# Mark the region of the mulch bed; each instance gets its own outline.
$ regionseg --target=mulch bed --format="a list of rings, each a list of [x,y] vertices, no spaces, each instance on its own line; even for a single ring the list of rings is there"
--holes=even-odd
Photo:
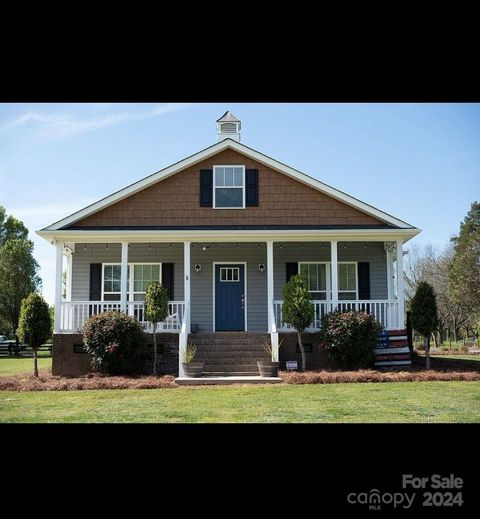
[[[90,374],[85,376],[75,377],[65,377],[53,376],[47,371],[41,371],[38,379],[29,374],[21,374],[8,377],[0,377],[0,390],[15,391],[45,391],[49,390],[56,391],[85,390],[124,389],[141,389],[172,388],[179,387],[174,381],[175,377],[170,375],[158,376],[159,377],[149,376],[136,377],[116,376],[109,376],[97,374]]]
[[[480,371],[457,371],[421,370],[409,369],[409,371],[381,371],[366,369],[367,370],[349,371],[328,371],[324,370],[318,371],[296,372],[280,372],[280,376],[286,384],[321,384],[370,382],[374,383],[391,382],[442,381],[480,381]]]
[[[425,358],[412,354],[413,363],[411,367],[394,369],[370,369],[351,371],[343,371],[331,369],[302,372],[294,372],[280,371],[280,376],[286,384],[318,384],[370,382],[374,383],[391,382],[438,381],[480,381],[480,367],[478,362],[458,359],[432,358],[431,370],[425,371]],[[48,390],[57,391],[82,390],[179,388],[174,381],[175,377],[171,375],[130,377],[124,376],[108,376],[94,373],[78,377],[64,377],[54,376],[47,370],[42,370],[38,379],[29,374],[20,374],[7,377],[0,377],[0,390],[15,391],[44,391]]]

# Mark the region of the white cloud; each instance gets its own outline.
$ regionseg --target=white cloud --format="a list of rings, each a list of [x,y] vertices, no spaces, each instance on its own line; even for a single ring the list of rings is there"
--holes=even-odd
[[[6,123],[3,127],[4,130],[30,125],[35,125],[37,130],[40,135],[56,138],[63,138],[81,134],[96,130],[121,124],[130,121],[141,120],[159,116],[172,111],[183,109],[189,105],[183,103],[166,103],[168,104],[157,105],[149,110],[143,111],[128,111],[116,112],[100,116],[83,119],[76,118],[68,114],[52,114],[37,112],[27,112]]]

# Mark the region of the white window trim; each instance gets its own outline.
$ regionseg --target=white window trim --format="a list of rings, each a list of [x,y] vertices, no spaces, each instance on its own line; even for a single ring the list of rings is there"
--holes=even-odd
[[[138,294],[145,294],[145,292],[134,291],[132,288],[134,287],[134,265],[159,265],[159,280],[161,283],[162,275],[162,262],[129,262],[128,265],[130,267],[129,272],[129,285],[130,289],[127,294],[128,301],[135,301],[134,296]],[[104,295],[121,295],[121,291],[115,292],[104,292],[104,266],[121,266],[121,263],[111,262],[102,263],[101,300],[104,301]]]
[[[358,300],[358,261],[338,261],[337,263],[338,265],[343,264],[354,264],[355,266],[355,296],[354,300]],[[338,293],[349,293],[354,291],[352,290],[342,290],[338,289]],[[339,276],[339,272],[338,270],[338,274]]]
[[[321,261],[305,261],[303,262],[298,262],[298,271],[300,274],[300,266],[303,265],[317,264],[321,264],[326,266],[326,290],[321,290],[313,291],[309,290],[309,292],[325,292],[326,298],[325,300],[331,300],[331,271],[329,262]]]
[[[245,175],[246,175],[245,171],[246,169],[244,165],[224,165],[218,164],[220,165],[213,165],[213,180],[212,184],[213,188],[213,209],[230,209],[234,210],[243,209],[247,206],[245,204],[246,202],[246,188],[245,184],[246,180]],[[226,188],[243,189],[243,195],[242,199],[243,205],[240,207],[216,207],[216,190],[217,188],[215,184],[215,177],[216,179],[215,170],[217,168],[242,168],[243,174],[243,186],[219,186],[219,189]]]
[[[326,264],[326,274],[327,280],[326,287],[327,285],[326,296],[326,300],[331,302],[331,262],[319,261],[305,261],[301,262],[298,262],[298,271],[300,274],[300,265],[307,264]],[[358,300],[358,261],[338,261],[336,265],[345,264],[355,264],[355,278],[356,282],[355,293],[355,300]],[[346,293],[353,292],[353,290],[342,290],[338,289],[338,293]],[[322,290],[318,291],[313,292],[325,292]]]

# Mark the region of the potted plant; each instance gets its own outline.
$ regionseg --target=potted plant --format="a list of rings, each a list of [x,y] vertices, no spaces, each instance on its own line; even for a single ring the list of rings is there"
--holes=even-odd
[[[264,377],[278,377],[279,363],[278,361],[273,361],[274,353],[272,345],[270,340],[266,340],[261,342],[263,350],[268,354],[268,360],[257,361],[257,365],[261,376]],[[278,349],[282,345],[283,339],[278,343]]]
[[[192,378],[197,378],[202,376],[204,366],[204,362],[193,362],[197,349],[196,345],[193,343],[188,343],[185,349],[182,353],[182,366],[184,371],[185,377]]]

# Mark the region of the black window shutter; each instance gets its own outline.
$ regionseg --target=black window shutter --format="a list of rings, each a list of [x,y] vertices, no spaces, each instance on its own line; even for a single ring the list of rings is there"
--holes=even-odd
[[[213,169],[201,169],[200,172],[200,207],[212,207],[213,203]]]
[[[246,206],[258,206],[259,201],[258,176],[258,169],[246,169],[246,184],[245,188],[246,188],[245,198],[246,202]]]
[[[366,300],[370,299],[370,264],[367,262],[358,262],[358,278],[359,300]]]
[[[101,301],[101,291],[102,269],[102,263],[90,263],[90,276],[89,299],[91,301]]]
[[[298,274],[298,263],[296,262],[287,262],[286,265],[286,282],[288,282],[292,276]]]
[[[174,301],[174,263],[162,263],[162,285],[167,289],[169,296],[168,296],[170,301]]]

